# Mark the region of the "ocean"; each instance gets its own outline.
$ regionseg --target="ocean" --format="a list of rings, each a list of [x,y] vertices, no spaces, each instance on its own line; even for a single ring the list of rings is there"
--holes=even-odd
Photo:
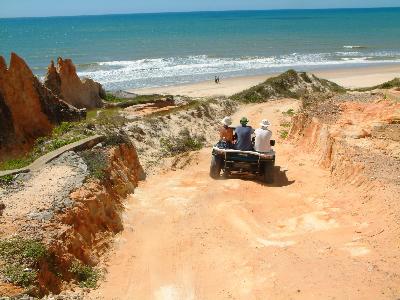
[[[100,82],[108,89],[118,89],[151,87],[210,80],[217,74],[222,78],[273,73],[293,68],[303,70],[385,64],[400,62],[400,8],[381,8],[375,9],[290,10],[174,13],[34,18],[0,19],[0,54],[8,59],[11,50],[24,58],[39,77],[43,77],[50,60],[59,57],[72,58],[77,67],[79,75],[89,77]]]

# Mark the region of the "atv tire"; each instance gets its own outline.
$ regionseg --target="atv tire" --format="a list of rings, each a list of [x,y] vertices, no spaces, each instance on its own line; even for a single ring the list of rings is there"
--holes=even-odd
[[[263,180],[264,182],[270,184],[274,182],[274,162],[266,162],[264,165],[264,169]]]
[[[210,169],[210,177],[213,177],[211,178],[216,179],[220,177],[220,174],[222,166],[222,160],[214,155],[212,157]]]

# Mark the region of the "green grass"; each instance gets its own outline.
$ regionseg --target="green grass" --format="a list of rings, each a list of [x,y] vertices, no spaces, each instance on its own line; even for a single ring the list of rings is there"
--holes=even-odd
[[[286,111],[281,113],[285,116],[289,116],[292,117],[295,113],[294,109],[289,109]]]
[[[288,130],[280,130],[279,133],[281,138],[286,139],[288,136],[288,132],[289,134]]]
[[[75,124],[76,123],[68,122],[63,122],[58,126],[56,126],[53,130],[53,135],[57,135],[58,136],[66,133],[70,131],[74,128]]]
[[[0,186],[9,185],[14,181],[14,176],[12,175],[6,175],[4,176],[0,176]]]
[[[24,167],[27,166],[34,161],[33,157],[29,156],[19,158],[6,160],[7,161],[0,162],[0,170],[10,170],[19,169]]]
[[[78,261],[74,261],[76,262],[73,262],[69,270],[74,276],[79,283],[80,287],[85,288],[95,288],[100,277],[100,275],[99,271],[90,266],[82,264],[82,263]]]
[[[36,280],[37,276],[37,270],[30,269],[26,269],[23,265],[15,264],[7,264],[2,271],[3,275],[11,281],[12,283],[22,287],[28,287],[34,284]]]
[[[28,153],[18,158],[13,158],[0,162],[0,170],[10,170],[19,169],[27,166],[32,163],[41,156],[50,152],[58,149],[64,146],[75,142],[85,137],[83,136],[67,136],[69,137],[63,136],[65,137],[58,137],[38,138],[32,150]]]
[[[23,168],[27,166],[43,155],[67,145],[78,141],[94,134],[85,127],[89,124],[85,121],[73,123],[71,122],[63,122],[54,128],[50,136],[42,137],[37,138],[32,149],[28,152],[18,157],[15,157],[0,161],[0,170],[11,170]]]
[[[0,272],[14,284],[24,287],[28,287],[34,284],[36,280],[40,261],[44,259],[48,254],[46,247],[41,242],[31,239],[25,239],[21,237],[12,237],[14,238],[0,240],[0,257],[4,263],[2,265]]]

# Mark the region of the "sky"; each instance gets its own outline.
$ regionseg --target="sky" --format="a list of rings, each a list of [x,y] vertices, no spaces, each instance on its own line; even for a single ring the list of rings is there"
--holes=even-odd
[[[400,0],[190,0],[84,0],[0,0],[0,18],[23,17],[58,16],[107,14],[130,13],[167,12],[192,11],[245,10],[283,9],[335,8],[360,7],[396,7],[400,6]]]

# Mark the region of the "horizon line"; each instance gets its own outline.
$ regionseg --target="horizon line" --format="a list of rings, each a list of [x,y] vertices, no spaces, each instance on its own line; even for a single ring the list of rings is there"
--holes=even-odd
[[[84,17],[107,16],[112,16],[135,15],[145,15],[174,14],[197,13],[206,13],[229,12],[246,12],[279,11],[293,11],[326,10],[362,10],[385,9],[399,9],[400,6],[383,6],[379,7],[349,7],[327,8],[288,8],[266,9],[237,9],[229,10],[231,9],[223,10],[214,10],[184,11],[177,11],[141,12],[114,13],[108,13],[72,15],[62,15],[40,16],[32,16],[10,17],[0,17],[0,19],[24,19],[57,18],[63,18]]]

